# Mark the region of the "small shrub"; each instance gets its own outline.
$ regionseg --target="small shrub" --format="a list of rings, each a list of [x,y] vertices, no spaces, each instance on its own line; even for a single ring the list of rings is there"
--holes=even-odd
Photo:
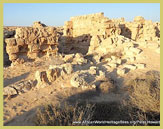
[[[82,122],[83,121],[87,121],[91,120],[93,113],[93,109],[94,105],[92,105],[85,103],[77,103],[75,106],[69,105],[66,103],[65,102],[64,106],[58,105],[60,106],[47,105],[42,108],[37,110],[36,117],[34,121],[36,125],[41,126],[66,126],[81,125],[85,125]],[[75,123],[74,125],[74,122],[77,121],[81,122],[82,123]]]
[[[150,71],[146,73],[144,77],[142,74],[141,78],[137,78],[132,80],[127,83],[127,89],[129,94],[129,98],[123,101],[123,107],[126,108],[126,112],[127,110],[129,117],[130,115],[130,120],[134,121],[138,120],[139,121],[160,121],[160,76],[158,72],[154,71]],[[141,123],[137,123],[135,124],[132,125],[159,125],[159,124]]]
[[[146,74],[144,79],[137,78],[133,80],[130,81],[128,85],[130,101],[132,105],[134,105],[138,108],[142,110],[144,112],[154,112],[159,113],[160,111],[160,80],[157,75],[153,72],[150,72]]]

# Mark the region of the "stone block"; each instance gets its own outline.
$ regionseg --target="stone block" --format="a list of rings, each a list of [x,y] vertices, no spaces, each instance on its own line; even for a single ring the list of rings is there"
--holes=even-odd
[[[9,56],[9,60],[12,61],[16,60],[18,58],[17,54],[10,54]]]
[[[117,66],[117,64],[115,63],[109,63],[108,65],[112,68],[116,68]]]
[[[8,38],[6,39],[5,40],[5,41],[8,47],[9,46],[16,46],[17,45],[16,40],[15,38]]]
[[[124,75],[126,71],[124,70],[126,69],[117,69],[117,74],[122,75],[120,76]]]
[[[12,54],[20,52],[19,51],[19,47],[17,46],[8,46],[6,47],[6,51],[9,55]]]
[[[23,46],[25,44],[25,40],[20,38],[16,39],[16,42],[18,46]]]
[[[142,63],[140,64],[135,64],[138,69],[144,69],[146,66],[147,65]]]
[[[64,60],[66,62],[72,62],[74,57],[74,54],[67,54],[69,55],[65,55]]]
[[[129,69],[132,70],[136,70],[138,68],[134,65],[130,64],[126,64],[125,66],[124,64],[124,67]]]
[[[46,71],[47,77],[49,82],[53,82],[54,81],[59,77],[60,73],[58,68],[54,68],[56,69],[49,69]]]
[[[35,58],[39,57],[39,53],[37,52],[28,52],[27,55],[28,58],[33,59],[37,59]]]

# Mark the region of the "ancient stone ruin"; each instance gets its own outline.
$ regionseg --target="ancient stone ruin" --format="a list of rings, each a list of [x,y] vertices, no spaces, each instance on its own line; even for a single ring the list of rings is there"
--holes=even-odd
[[[63,36],[64,36],[64,40],[63,41],[60,45],[63,52],[66,53],[75,52],[79,52],[83,54],[86,54],[90,45],[91,39],[94,35],[95,36],[106,38],[112,35],[116,34],[120,34],[120,28],[109,19],[110,18],[104,17],[104,13],[97,13],[95,14],[81,16],[71,17],[70,21],[65,22]]]
[[[159,48],[160,30],[160,22],[153,22],[149,20],[145,20],[143,17],[139,16],[135,17],[133,22],[126,22],[124,18],[116,19],[110,19],[104,16],[104,13],[97,13],[95,14],[85,15],[81,16],[71,17],[69,21],[65,22],[63,29],[63,34],[57,31],[55,27],[48,27],[40,22],[34,22],[33,27],[18,27],[15,31],[12,37],[5,37],[5,43],[6,51],[9,56],[9,60],[15,63],[22,63],[25,61],[46,55],[51,56],[49,55],[54,55],[58,52],[68,54],[77,53],[88,54],[97,53],[102,56],[110,52],[119,52],[123,54],[123,56],[125,52],[130,53],[129,48],[134,45],[134,42],[142,42],[141,45],[146,45],[148,41],[158,41],[158,45],[154,46]],[[140,50],[137,50],[137,48],[133,48],[133,52],[139,53]],[[126,46],[125,50],[121,50]],[[7,32],[11,34],[11,31]],[[123,43],[127,41],[129,43]]]
[[[34,114],[33,110],[46,102],[62,102],[69,100],[70,103],[77,100],[83,102],[88,101],[95,103],[108,103],[110,110],[110,104],[114,107],[114,102],[118,102],[118,106],[123,101],[129,99],[128,88],[133,90],[132,86],[125,84],[133,79],[135,83],[141,75],[141,84],[135,87],[144,87],[138,91],[145,96],[140,100],[141,104],[146,97],[145,91],[147,86],[145,88],[144,77],[150,71],[159,73],[160,69],[160,23],[147,20],[140,16],[135,17],[130,23],[123,18],[115,19],[110,19],[104,16],[104,13],[96,13],[94,14],[71,17],[70,20],[65,22],[64,26],[58,27],[50,27],[38,21],[33,23],[32,27],[4,27],[4,75],[4,85],[3,89],[5,122],[16,120],[17,123],[27,122],[29,119],[33,121],[29,116],[27,119],[22,119],[23,114],[31,116]],[[28,111],[33,114],[29,115],[24,112]],[[152,94],[155,89],[151,88],[150,90]],[[157,82],[152,81],[154,87]],[[159,93],[160,88],[156,86]],[[149,106],[152,99],[149,99]],[[18,114],[21,117],[14,117]],[[139,97],[139,92],[135,92]],[[21,122],[19,122],[17,118],[21,119]],[[125,105],[125,111],[128,111]],[[158,83],[160,78],[158,75]],[[155,96],[159,98],[159,94]],[[18,108],[15,110],[16,104]],[[134,100],[137,104],[137,99]]]
[[[13,62],[14,63],[22,63],[31,59],[36,59],[37,57],[41,57],[45,55],[51,55],[56,54],[56,53],[58,50],[57,45],[58,47],[58,39],[57,32],[55,27],[47,27],[39,22],[35,22],[33,26],[34,27],[28,27],[18,28],[15,30],[15,34],[13,38],[7,38],[5,39],[6,47],[6,52],[7,52],[9,56],[9,60]]]

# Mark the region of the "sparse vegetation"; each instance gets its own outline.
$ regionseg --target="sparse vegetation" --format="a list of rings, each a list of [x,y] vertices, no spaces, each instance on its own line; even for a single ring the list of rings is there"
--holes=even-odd
[[[145,76],[140,78],[137,78],[133,80],[129,81],[127,87],[129,95],[129,100],[128,100],[123,103],[129,109],[127,109],[131,118],[131,120],[148,121],[159,121],[160,119],[160,77],[159,72],[153,71],[148,71]],[[151,125],[146,123],[142,125]],[[139,124],[141,125],[143,124]]]
[[[74,124],[73,122],[78,122],[87,121],[91,120],[93,113],[93,111],[94,105],[92,105],[85,103],[78,103],[74,105],[76,106],[69,105],[66,103],[65,102],[64,106],[58,105],[60,106],[55,106],[51,104],[49,105],[44,106],[42,109],[39,109],[38,108],[36,117],[34,121],[35,121],[36,125],[41,126],[70,126],[74,125]],[[77,123],[79,124],[75,124],[76,125],[84,125],[81,123]]]
[[[148,72],[143,79],[137,78],[133,80],[129,81],[128,85],[129,93],[130,100],[131,104],[135,105],[136,107],[140,109],[144,112],[154,112],[159,113],[160,111],[160,79],[158,73],[154,72]]]
[[[109,124],[105,123],[81,123],[84,121],[122,121],[120,120],[132,122],[133,121],[138,121],[135,123],[130,123],[124,125],[135,125],[133,126],[143,125],[158,125],[160,124],[145,123],[148,121],[159,121],[160,119],[160,90],[159,73],[155,72],[149,72],[142,78],[144,79],[137,78],[132,80],[128,82],[125,88],[127,88],[128,94],[129,95],[127,99],[126,99],[122,102],[105,102],[96,103],[98,102],[92,103],[78,103],[73,106],[66,103],[63,106],[59,105],[60,106],[47,105],[42,108],[38,109],[37,114],[35,118],[35,121],[36,125],[61,126],[80,126],[84,125],[95,126],[100,125],[104,126],[109,125],[115,126],[119,125],[123,125],[125,124],[119,123],[113,123]],[[72,123],[76,121],[82,122],[80,123]]]

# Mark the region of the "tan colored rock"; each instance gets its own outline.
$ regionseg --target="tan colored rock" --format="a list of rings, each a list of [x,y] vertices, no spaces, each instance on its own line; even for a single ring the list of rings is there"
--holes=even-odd
[[[122,60],[118,58],[116,61],[116,62],[119,66],[120,64],[121,66]]]
[[[54,81],[58,78],[60,73],[59,70],[60,69],[55,68],[57,69],[49,69],[46,71],[47,77],[49,82],[53,82]]]
[[[8,47],[9,46],[16,46],[17,44],[15,38],[6,38],[5,41]]]
[[[138,54],[142,51],[140,49],[131,47],[128,49],[136,54]]]
[[[39,72],[41,71],[36,71],[35,76],[36,81],[37,79],[37,87],[39,88],[43,88],[48,85],[49,85],[49,82],[46,71]]]
[[[15,63],[13,65],[23,64],[25,61],[23,58],[19,58],[17,59],[13,62],[11,63]]]
[[[93,62],[95,63],[99,63],[101,58],[101,56],[100,55],[97,55],[93,56]]]
[[[68,54],[70,55],[65,55],[64,60],[66,62],[72,62],[74,57],[74,54]]]
[[[125,74],[126,70],[124,69],[117,69],[117,74],[118,74],[122,76]]]
[[[115,63],[109,63],[108,65],[112,68],[116,68],[117,66],[117,64]]]
[[[139,23],[144,24],[145,20],[142,16],[137,16],[134,18],[134,22],[135,22]]]
[[[18,38],[17,40],[16,38],[16,42],[18,46],[23,46],[25,44],[25,40],[23,39]]]
[[[45,27],[47,26],[39,21],[37,21],[33,23],[33,27],[36,28]]]
[[[82,54],[80,53],[76,53],[75,56],[74,61],[78,63],[76,64],[80,64],[81,65],[82,64],[86,64],[87,62],[86,58],[85,60]]]
[[[17,95],[19,93],[16,91],[17,90],[12,87],[8,86],[6,87],[4,87],[3,90],[3,95],[8,96],[8,97],[13,95]]]
[[[99,70],[99,77],[104,78],[105,78],[105,72],[104,72],[101,70]]]
[[[28,52],[27,55],[28,58],[31,59],[37,59],[35,58],[39,57],[39,53],[37,52]]]
[[[28,38],[28,41],[32,43],[36,38],[36,35],[33,33],[31,33]]]
[[[160,47],[155,50],[158,54],[160,54]]]
[[[17,28],[16,31],[15,38],[23,38],[24,34],[23,32],[23,28]]]
[[[94,75],[98,74],[96,73],[97,67],[95,66],[91,66],[89,69],[89,73],[93,75]]]
[[[18,55],[16,54],[10,54],[9,59],[9,60],[13,61],[17,59],[18,57]]]
[[[37,44],[32,44],[28,45],[29,52],[38,52],[39,51],[39,47],[41,47]]]
[[[84,87],[88,85],[88,84],[85,80],[86,75],[84,74],[79,75],[78,73],[75,73],[72,77],[70,81],[71,85],[74,87]]]
[[[49,56],[53,56],[57,54],[58,50],[58,36],[57,31],[55,27],[46,27],[40,22],[35,22],[34,25],[34,27],[21,27],[17,28],[15,33],[16,33],[14,38],[11,38],[5,39],[7,44],[6,51],[8,53],[9,57],[9,59],[13,59],[10,61],[15,61],[15,60],[12,55],[12,54],[16,54],[19,55],[18,58],[22,57],[26,59],[25,61],[28,61],[28,59],[36,59],[36,58],[48,55]],[[10,57],[11,56],[13,57]]]
[[[64,63],[63,69],[65,70],[66,74],[70,74],[73,73],[73,68],[71,63],[66,63],[65,65]]]
[[[140,64],[135,64],[138,69],[143,69],[147,66],[146,65],[142,63]]]
[[[17,46],[7,46],[6,48],[6,52],[10,55],[11,54],[15,54],[19,52],[19,47]]]
[[[129,69],[132,70],[136,70],[138,68],[134,65],[130,64],[126,64],[125,66],[124,64],[124,67]]]

